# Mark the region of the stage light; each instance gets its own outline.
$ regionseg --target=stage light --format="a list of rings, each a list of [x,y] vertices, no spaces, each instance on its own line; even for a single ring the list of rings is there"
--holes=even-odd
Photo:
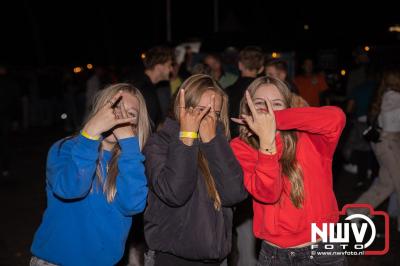
[[[272,58],[279,58],[279,54],[276,52],[274,52],[271,54]]]
[[[400,25],[395,25],[390,27],[389,26],[389,31],[392,32],[399,32],[400,34]]]
[[[309,25],[307,24],[304,25],[304,30],[309,30]]]
[[[365,46],[364,49],[364,51],[368,52],[369,50],[370,52],[370,47],[369,46]]]
[[[77,74],[81,72],[82,72],[82,68],[80,67],[75,67],[73,70],[74,73]]]
[[[93,65],[89,63],[89,65],[88,63],[86,67],[88,68],[86,69],[90,69],[89,70],[93,68]]]
[[[344,76],[346,75],[346,70],[344,69],[343,68],[340,72],[341,75]]]
[[[146,54],[144,52],[143,54],[142,52],[141,57],[142,60],[146,58]]]
[[[64,114],[61,114],[61,119],[64,120],[68,118],[66,117],[68,117],[66,113],[62,113]]]

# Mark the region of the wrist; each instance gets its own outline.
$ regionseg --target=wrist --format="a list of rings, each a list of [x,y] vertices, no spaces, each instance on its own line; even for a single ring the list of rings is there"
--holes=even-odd
[[[183,138],[196,139],[198,138],[198,133],[194,131],[180,131],[179,134],[179,138]]]
[[[204,136],[200,136],[202,144],[203,143],[207,143],[213,140],[216,136],[216,134],[213,134],[213,135],[205,137]]]
[[[87,130],[83,129],[81,132],[81,135],[86,138],[92,140],[98,140],[100,139],[100,135],[94,134],[89,131],[89,133]]]
[[[118,140],[126,139],[127,138],[133,137],[136,135],[133,132],[133,130],[128,130],[130,129],[124,130],[120,130],[117,128],[116,130],[115,128],[113,132],[115,136]]]
[[[259,149],[263,152],[271,155],[276,153],[276,151],[275,138],[274,140],[264,141],[260,140],[260,144]]]
[[[82,132],[85,132],[88,136],[99,139],[101,135],[102,132],[98,132],[100,131],[94,129],[89,125],[85,125],[83,129],[82,128]]]

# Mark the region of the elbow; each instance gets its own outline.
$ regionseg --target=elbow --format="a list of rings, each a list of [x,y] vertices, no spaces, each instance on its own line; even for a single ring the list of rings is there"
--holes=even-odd
[[[329,106],[329,110],[330,109],[332,113],[328,116],[332,118],[332,124],[334,125],[341,130],[342,129],[343,129],[346,122],[346,116],[342,109],[338,107],[334,106]]]
[[[192,194],[188,192],[189,188],[187,188],[184,190],[166,190],[159,187],[154,187],[153,191],[161,201],[162,201],[166,204],[171,207],[180,207],[186,204],[189,200]]]
[[[265,187],[267,186],[257,186],[253,189],[254,193],[251,194],[258,200],[264,203],[269,204],[273,204],[279,201],[283,189],[282,186],[278,186],[273,188],[271,186]]]
[[[119,204],[117,204],[118,207],[121,213],[126,216],[132,216],[136,214],[141,213],[143,212],[146,206],[147,194],[148,191],[147,188],[142,191],[136,195],[131,195],[130,199],[120,200]],[[130,203],[129,200],[133,200]]]
[[[55,195],[57,198],[67,200],[78,200],[84,198],[88,195],[89,191],[89,190],[84,189],[78,190],[80,189],[74,189],[70,190],[60,187],[56,187],[52,189],[53,195]]]
[[[259,201],[266,204],[273,204],[279,201],[280,197],[280,194],[278,193],[271,193],[269,194],[265,193],[261,194],[259,193],[255,193],[257,194],[253,194],[254,198]]]
[[[153,183],[152,189],[155,194],[166,204],[172,207],[180,207],[186,204],[190,199],[195,189],[197,183],[195,178],[191,179],[192,178],[180,178],[175,180],[164,178],[162,178]],[[195,175],[192,177],[196,177]]]
[[[139,202],[138,202],[133,206],[131,208],[127,209],[125,213],[130,216],[133,215],[140,213],[141,213],[145,210],[146,204],[146,198],[144,198],[144,199]]]
[[[221,197],[222,205],[225,207],[230,207],[235,205],[241,202],[247,198],[248,197],[248,193],[244,186],[242,185],[240,186],[238,186],[237,189],[232,190],[228,192],[221,193]]]
[[[180,207],[184,205],[188,202],[191,197],[191,194],[183,193],[176,193],[172,192],[170,195],[166,195],[164,198],[164,202],[168,205],[172,207]]]

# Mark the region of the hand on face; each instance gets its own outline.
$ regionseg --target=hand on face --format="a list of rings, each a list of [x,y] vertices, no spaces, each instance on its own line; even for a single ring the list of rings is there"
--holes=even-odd
[[[186,108],[185,103],[185,91],[181,89],[179,94],[180,100],[180,108],[179,117],[180,127],[180,131],[193,132],[198,132],[200,125],[200,123],[204,116],[207,114],[211,107],[210,105],[200,111],[201,110],[195,110],[195,108],[191,107],[190,108]]]
[[[135,117],[132,123],[127,123],[118,125],[113,129],[113,133],[116,138],[116,139],[120,140],[126,138],[135,136],[137,133],[137,117]],[[126,107],[123,100],[121,100],[119,104],[115,107],[114,112],[116,117],[125,119],[126,118],[132,117],[132,116],[128,114]]]
[[[199,133],[202,143],[206,143],[212,140],[216,135],[216,128],[218,119],[215,110],[215,96],[213,93],[210,98],[210,105],[211,107],[209,113],[202,119],[200,123]]]
[[[96,137],[94,136],[99,136],[103,133],[108,131],[113,128],[120,125],[130,125],[135,122],[133,117],[123,116],[117,117],[114,110],[115,110],[114,106],[117,101],[122,102],[122,91],[119,91],[116,95],[103,106],[86,124],[83,129],[90,135]]]
[[[256,104],[259,105],[256,107],[248,91],[247,90],[245,95],[249,109],[250,109],[251,115],[242,115],[242,118],[231,118],[235,122],[243,125],[247,125],[250,130],[260,138],[260,142],[270,145],[274,143],[276,131],[276,126],[275,117],[272,105],[268,97],[262,107],[260,103]]]

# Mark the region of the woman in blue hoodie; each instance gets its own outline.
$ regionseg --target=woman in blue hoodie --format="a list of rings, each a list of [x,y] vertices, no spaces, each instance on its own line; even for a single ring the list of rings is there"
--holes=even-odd
[[[125,244],[132,221],[132,215],[144,211],[148,189],[143,164],[144,157],[140,152],[150,132],[148,116],[144,99],[138,90],[130,84],[121,83],[110,86],[100,91],[95,99],[92,111],[89,115],[87,121],[79,135],[66,138],[55,143],[50,149],[47,160],[46,177],[46,188],[48,204],[41,224],[35,235],[31,249],[33,255],[29,265],[114,265],[120,260],[123,254]]]

